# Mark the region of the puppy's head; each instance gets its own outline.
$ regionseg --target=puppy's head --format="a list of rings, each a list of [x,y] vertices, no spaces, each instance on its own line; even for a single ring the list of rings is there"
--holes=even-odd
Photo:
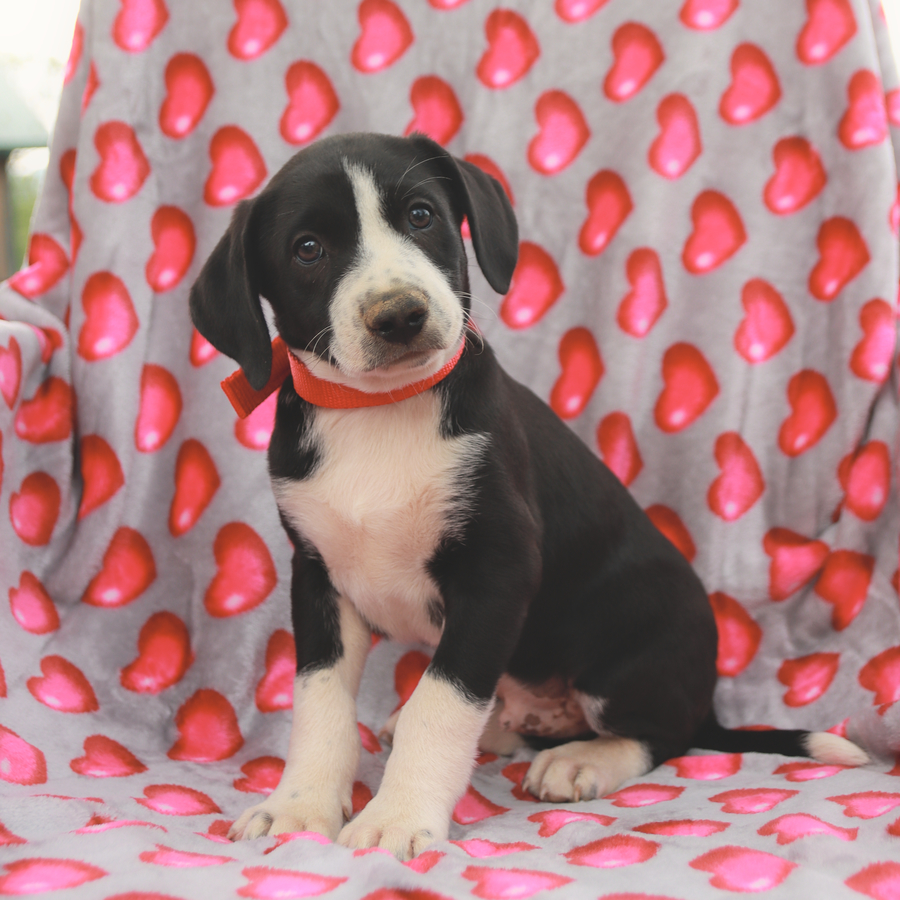
[[[420,134],[405,138],[366,134],[349,134],[321,140],[296,154],[255,199],[241,202],[236,208],[230,226],[206,262],[190,293],[190,310],[197,329],[215,347],[238,362],[253,387],[262,388],[271,373],[271,346],[259,296],[269,300],[279,334],[293,350],[333,366],[343,378],[374,385],[380,376],[414,381],[439,368],[459,345],[469,307],[467,261],[459,226],[467,216],[478,263],[492,288],[501,293],[507,292],[517,258],[517,229],[512,209],[499,183],[476,167],[449,155],[442,147]]]

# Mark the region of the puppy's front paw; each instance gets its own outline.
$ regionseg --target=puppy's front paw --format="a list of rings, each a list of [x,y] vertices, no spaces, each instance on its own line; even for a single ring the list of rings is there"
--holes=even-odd
[[[344,826],[338,838],[338,843],[351,849],[382,848],[389,851],[402,861],[412,858],[431,844],[448,837],[449,821],[440,821],[421,811],[401,808],[400,804],[379,804],[376,796],[355,819]]]
[[[309,806],[289,797],[279,796],[277,789],[268,799],[244,811],[231,827],[227,835],[232,841],[247,840],[293,832],[313,832],[321,834],[333,841],[337,838],[344,820],[343,810],[339,802],[329,805]]]

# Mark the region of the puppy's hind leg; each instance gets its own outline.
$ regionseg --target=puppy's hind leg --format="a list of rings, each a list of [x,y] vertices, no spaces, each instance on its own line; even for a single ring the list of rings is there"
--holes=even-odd
[[[523,782],[523,787],[541,800],[553,802],[565,802],[594,799],[613,792],[625,781],[645,775],[653,766],[651,754],[645,744],[635,739],[612,736],[600,736],[586,741],[572,741],[541,752],[536,756]]]

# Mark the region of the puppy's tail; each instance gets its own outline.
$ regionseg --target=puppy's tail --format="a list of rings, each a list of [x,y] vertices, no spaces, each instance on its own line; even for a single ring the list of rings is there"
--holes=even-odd
[[[828,765],[861,766],[871,761],[869,755],[858,745],[847,739],[828,732],[813,732],[801,730],[736,730],[724,728],[711,714],[697,733],[693,743],[696,748],[732,753],[753,752],[779,754],[787,756],[806,756]]]

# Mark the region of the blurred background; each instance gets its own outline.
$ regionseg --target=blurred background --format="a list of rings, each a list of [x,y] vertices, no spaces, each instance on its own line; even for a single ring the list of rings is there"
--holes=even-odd
[[[25,254],[29,221],[47,167],[48,155],[47,145],[50,141],[80,0],[0,0],[0,280],[20,268]],[[882,0],[896,58],[900,49],[900,0]]]

